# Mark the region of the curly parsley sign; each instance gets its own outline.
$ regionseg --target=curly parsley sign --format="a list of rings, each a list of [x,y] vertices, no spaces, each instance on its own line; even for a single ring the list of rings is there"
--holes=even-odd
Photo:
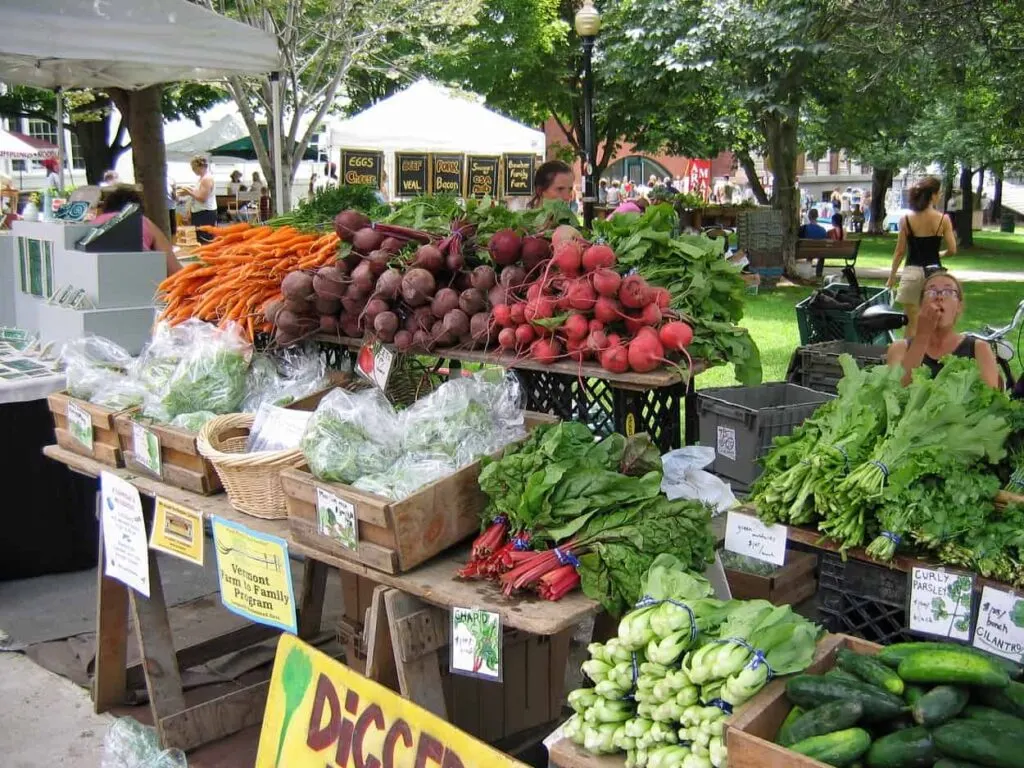
[[[498,613],[466,608],[453,608],[451,615],[450,669],[454,673],[496,681],[502,681],[502,635],[500,617]]]
[[[957,640],[968,641],[971,635],[972,599],[974,583],[972,576],[954,572],[913,566],[909,574],[909,584],[908,629],[913,632]]]

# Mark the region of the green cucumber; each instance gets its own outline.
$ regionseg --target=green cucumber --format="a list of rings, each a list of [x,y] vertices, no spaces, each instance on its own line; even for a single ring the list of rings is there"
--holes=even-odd
[[[1021,747],[1022,741],[1019,734],[995,728],[984,722],[968,720],[954,720],[935,729],[932,734],[935,745],[943,755],[956,759],[973,761],[988,768],[1024,768],[1024,751]]]
[[[1024,733],[1024,720],[1016,716],[994,708],[973,704],[969,704],[961,714],[961,718],[989,723],[996,727],[1020,730]]]
[[[825,677],[841,680],[860,682],[862,679],[853,674],[837,667],[836,667],[825,673]]]
[[[839,680],[823,676],[805,675],[798,675],[789,679],[786,684],[787,696],[791,702],[808,710],[836,701],[856,700],[862,704],[864,722],[877,722],[899,717],[907,708],[902,699],[877,687],[864,682]]]
[[[977,699],[981,703],[1024,719],[1024,683],[1012,681],[1003,689],[978,689],[975,693]]]
[[[955,686],[940,685],[933,688],[925,694],[913,705],[912,714],[913,718],[919,725],[933,727],[953,719],[962,712],[967,705],[970,695],[967,689]]]
[[[961,649],[940,649],[936,650],[921,650],[906,656],[899,664],[898,674],[904,681],[913,683],[967,685],[998,688],[1005,688],[1010,681],[1005,669],[991,660]]]
[[[776,739],[777,743],[783,745],[792,743],[792,740],[788,738],[788,732],[792,725],[805,713],[804,709],[798,706],[792,707],[780,726]]]
[[[933,768],[983,768],[983,766],[979,766],[978,764],[964,761],[947,758],[942,758],[934,764]]]
[[[845,700],[832,702],[813,709],[807,712],[794,722],[784,734],[787,740],[779,740],[781,745],[788,746],[811,737],[822,735],[849,728],[857,724],[863,714],[863,705],[857,700]]]
[[[871,745],[871,738],[867,731],[860,728],[852,728],[809,738],[790,746],[789,749],[837,768],[844,768],[851,765],[867,752]]]
[[[866,762],[869,768],[931,768],[937,758],[937,752],[929,730],[922,726],[899,731],[883,737],[872,744],[866,756]]]
[[[973,647],[947,642],[905,642],[886,646],[879,651],[875,658],[893,669],[897,668],[904,658],[913,653],[923,650],[958,650],[971,653],[994,662],[1003,667],[1011,679],[1019,679],[1024,673],[1024,667],[1010,660],[1002,658]]]
[[[912,706],[916,704],[919,699],[929,690],[921,686],[913,685],[905,685],[904,698],[908,704]]]
[[[846,648],[840,648],[836,655],[836,663],[842,669],[857,676],[864,681],[877,686],[899,697],[904,691],[904,682],[898,674],[884,664],[872,657],[856,653]]]

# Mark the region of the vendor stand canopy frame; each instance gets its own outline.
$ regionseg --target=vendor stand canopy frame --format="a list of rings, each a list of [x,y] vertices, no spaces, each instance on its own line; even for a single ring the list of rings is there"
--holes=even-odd
[[[385,166],[391,186],[396,178],[393,165],[393,152],[446,152],[485,155],[499,155],[505,153],[531,154],[541,156],[545,155],[546,141],[544,132],[530,128],[487,108],[480,97],[450,89],[422,78],[403,90],[348,119],[330,125],[330,146],[351,149],[379,150],[385,152]]]
[[[275,73],[280,69],[280,56],[275,35],[227,18],[184,0],[33,0],[0,0],[0,18],[18,34],[6,35],[0,44],[0,78],[6,82],[51,89],[57,92],[57,124],[63,123],[63,88],[119,88],[134,90],[165,82],[218,80],[229,75]],[[283,188],[280,160],[280,81],[272,76],[275,126],[273,151],[278,202]],[[57,131],[59,157],[65,157],[62,130]],[[59,166],[60,183],[63,187],[63,161]]]

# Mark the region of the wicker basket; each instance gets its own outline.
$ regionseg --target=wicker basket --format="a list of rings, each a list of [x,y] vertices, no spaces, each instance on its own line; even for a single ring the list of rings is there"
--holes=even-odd
[[[215,417],[204,424],[197,437],[197,446],[200,454],[210,461],[219,476],[233,508],[246,514],[265,519],[282,519],[287,517],[286,499],[279,475],[280,470],[297,466],[305,460],[300,449],[246,453],[245,446],[254,418],[253,414],[229,414]]]

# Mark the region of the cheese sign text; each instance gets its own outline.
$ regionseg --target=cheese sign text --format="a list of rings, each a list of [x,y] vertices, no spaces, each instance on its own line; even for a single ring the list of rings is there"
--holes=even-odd
[[[256,768],[456,768],[523,768],[522,764],[484,744],[408,700],[357,673],[292,636],[282,635],[278,647],[264,716]]]

